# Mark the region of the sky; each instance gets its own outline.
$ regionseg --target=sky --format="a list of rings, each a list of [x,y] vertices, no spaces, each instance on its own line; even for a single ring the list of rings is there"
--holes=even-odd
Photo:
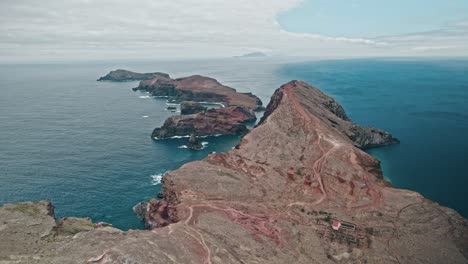
[[[41,0],[0,0],[0,61],[60,60],[83,59],[136,59],[229,57],[259,51],[274,56],[337,57],[412,56],[468,56],[468,0],[253,0]]]

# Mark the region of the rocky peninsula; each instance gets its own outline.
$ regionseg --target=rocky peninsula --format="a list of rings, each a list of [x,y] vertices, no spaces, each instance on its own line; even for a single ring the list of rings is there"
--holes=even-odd
[[[187,101],[204,102],[221,103],[225,106],[243,106],[255,110],[262,109],[262,101],[256,96],[250,93],[241,93],[230,87],[223,85],[216,80],[215,79],[199,75],[195,75],[183,78],[173,79],[168,77],[158,76],[149,80],[141,81],[138,87],[132,89],[136,91],[146,91],[150,93],[154,96],[164,97],[168,97],[169,100],[178,102]]]
[[[121,69],[117,69],[119,70],[112,71],[105,76],[99,78],[97,81],[112,81],[116,82],[135,81],[147,80],[152,79],[157,77],[161,77],[170,78],[169,74],[165,73],[158,72],[150,73],[138,73],[126,70]]]
[[[386,132],[377,129],[361,127],[351,122],[341,106],[334,100],[317,89],[301,81],[291,81],[275,91],[260,123],[243,138],[236,148],[226,153],[211,154],[203,160],[191,162],[163,176],[163,199],[142,203],[135,208],[151,230],[134,230],[123,232],[114,228],[91,224],[84,220],[70,221],[66,232],[62,232],[63,222],[54,220],[51,203],[43,202],[0,206],[0,262],[5,263],[282,263],[461,263],[468,263],[468,221],[453,210],[439,205],[412,191],[393,188],[383,177],[380,162],[360,149],[399,142]]]

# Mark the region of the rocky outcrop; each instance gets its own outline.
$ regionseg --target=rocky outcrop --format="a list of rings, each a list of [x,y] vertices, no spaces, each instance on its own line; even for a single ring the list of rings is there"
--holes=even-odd
[[[252,110],[245,107],[236,106],[210,109],[200,113],[191,115],[179,115],[170,117],[164,122],[163,126],[154,130],[151,136],[154,138],[161,139],[179,136],[187,136],[191,135],[200,136],[227,135],[238,135],[245,134],[248,130],[244,122],[254,121],[256,119],[255,114]]]
[[[97,81],[113,81],[117,82],[132,81],[136,81],[147,80],[152,79],[158,77],[162,77],[169,78],[170,76],[166,73],[157,72],[151,73],[138,73],[130,71],[119,69],[118,70],[112,71],[105,76],[99,78]]]
[[[191,149],[198,150],[203,149],[203,145],[194,134],[191,134],[188,142],[187,147]]]
[[[275,263],[420,263],[468,263],[468,221],[452,210],[437,204],[412,191],[396,189],[383,179],[379,161],[356,147],[361,144],[349,136],[348,131],[352,124],[340,114],[323,104],[322,94],[313,87],[300,81],[294,81],[284,85],[276,91],[260,124],[244,136],[236,148],[226,153],[210,154],[206,159],[189,163],[164,175],[162,181],[164,200],[145,202],[141,211],[150,230],[115,232],[99,228],[52,240],[42,238],[43,233],[47,235],[55,224],[43,205],[40,216],[28,209],[9,210],[0,207],[0,238],[0,261],[31,263]]]
[[[168,226],[168,225],[177,221],[177,217],[176,216],[177,212],[172,208],[167,205],[169,205],[167,201],[161,200],[152,199],[148,202],[141,202],[132,208],[140,219],[144,220],[145,226],[147,229],[151,229]]]
[[[86,249],[79,246],[79,250],[70,248],[73,240],[82,235],[78,240],[85,241],[92,242],[92,240],[98,241],[99,234],[110,235],[122,232],[103,223],[93,224],[89,218],[68,217],[61,219],[55,220],[54,209],[50,201],[38,201],[36,202],[25,202],[13,204],[6,204],[0,207],[0,263],[82,263],[86,255]],[[92,233],[95,238],[91,239],[86,238],[88,233]],[[63,245],[69,249],[64,250],[60,249]],[[56,250],[61,253],[56,254]],[[91,253],[88,257],[92,257]]]
[[[208,108],[199,103],[190,101],[185,101],[180,104],[181,114],[183,115],[196,114],[204,111],[208,109]]]
[[[169,100],[172,100],[180,102],[185,101],[208,102],[221,103],[225,106],[243,106],[255,110],[262,109],[262,101],[257,97],[250,93],[239,93],[234,89],[223,85],[216,80],[215,79],[198,75],[194,75],[188,77],[176,79],[172,79],[160,76],[153,78],[153,79],[140,82],[139,86],[132,90],[139,91],[137,90],[150,92],[154,96],[162,96],[169,97]]]
[[[90,218],[65,217],[65,218],[57,220],[56,222],[56,226],[54,227],[54,231],[55,231],[57,235],[66,236],[70,235],[74,235],[81,232],[93,230],[96,228],[96,225],[92,222]]]

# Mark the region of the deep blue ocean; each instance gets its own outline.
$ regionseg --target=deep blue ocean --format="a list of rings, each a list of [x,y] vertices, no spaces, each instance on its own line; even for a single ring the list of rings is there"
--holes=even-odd
[[[302,79],[332,95],[342,104],[353,121],[363,125],[371,125],[389,131],[401,140],[401,144],[368,151],[381,160],[385,177],[397,187],[414,190],[439,203],[453,208],[468,217],[468,201],[465,190],[468,183],[468,60],[430,59],[374,59],[297,62],[267,59],[227,59],[225,60],[155,61],[133,62],[129,61],[14,64],[0,64],[0,204],[29,200],[50,199],[56,207],[57,217],[70,216],[89,216],[95,221],[106,221],[121,229],[143,228],[131,209],[138,202],[153,197],[160,191],[159,176],[166,171],[175,169],[187,162],[204,158],[208,153],[226,151],[235,146],[240,138],[231,136],[206,138],[206,148],[200,151],[178,148],[186,143],[186,139],[155,141],[150,138],[151,131],[173,113],[166,111],[165,99],[150,98],[147,94],[130,90],[139,82],[114,83],[110,82],[96,82],[97,78],[114,69],[121,68],[142,72],[159,71],[167,72],[176,77],[198,74],[210,76],[242,92],[250,91],[258,95],[267,104],[272,93],[282,84],[292,79]]]

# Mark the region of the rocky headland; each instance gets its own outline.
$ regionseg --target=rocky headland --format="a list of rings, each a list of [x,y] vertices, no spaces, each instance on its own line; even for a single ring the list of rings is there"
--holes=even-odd
[[[317,89],[301,81],[291,81],[275,91],[263,117],[257,126],[242,138],[236,148],[226,153],[211,154],[203,160],[191,162],[163,176],[163,199],[141,203],[135,208],[150,230],[134,230],[123,232],[110,227],[85,226],[58,235],[59,222],[54,219],[50,204],[45,202],[8,205],[0,207],[0,262],[5,263],[282,263],[450,263],[468,263],[468,221],[453,210],[439,205],[412,191],[393,188],[383,177],[380,162],[360,149],[398,142],[391,135],[378,129],[361,127],[351,122],[337,102]],[[81,225],[87,221],[72,221],[77,222]]]
[[[112,81],[116,82],[135,81],[139,81],[152,79],[157,77],[161,77],[170,78],[169,74],[165,73],[158,72],[150,73],[138,73],[126,70],[120,69],[113,71],[102,77],[101,77],[96,81]]]
[[[171,116],[164,122],[163,126],[154,130],[151,136],[152,138],[161,139],[167,138],[193,135],[198,136],[229,135],[238,135],[245,134],[248,130],[247,126],[243,123],[248,122],[255,121],[256,117],[253,110],[242,106],[228,106],[230,107],[213,108],[200,112],[196,114]]]
[[[230,87],[223,85],[213,78],[198,75],[195,75],[183,78],[173,79],[168,77],[158,76],[152,79],[144,81],[141,81],[138,87],[132,89],[136,91],[146,91],[150,93],[154,96],[160,96],[168,97],[169,100],[178,102],[187,101],[204,102],[221,103],[225,106],[243,106],[255,110],[262,109],[262,101],[256,96],[250,93],[241,93]]]

